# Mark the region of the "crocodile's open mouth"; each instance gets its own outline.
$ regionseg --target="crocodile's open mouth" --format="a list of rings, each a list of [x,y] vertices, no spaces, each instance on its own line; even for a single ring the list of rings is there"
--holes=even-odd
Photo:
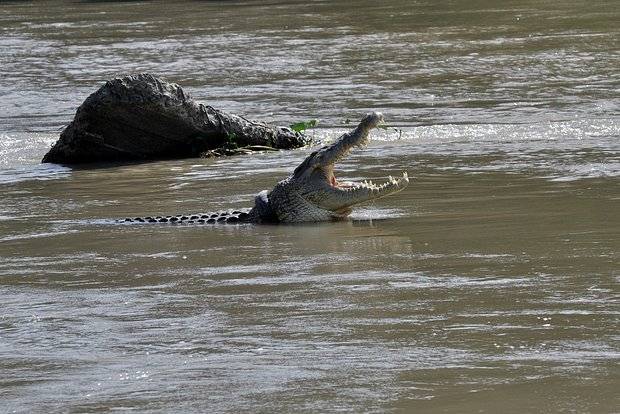
[[[348,192],[363,191],[367,192],[369,191],[379,197],[399,191],[406,187],[409,181],[407,172],[403,172],[401,177],[395,178],[390,175],[385,183],[377,184],[370,180],[364,180],[363,182],[343,181],[338,180],[334,173],[334,168],[335,164],[350,154],[355,147],[364,148],[368,145],[369,139],[369,131],[384,122],[382,114],[376,112],[367,115],[361,122],[359,128],[365,129],[364,133],[356,134],[346,134],[330,146],[328,148],[332,153],[331,159],[326,159],[322,167],[325,175],[332,188]]]
[[[352,206],[399,192],[407,186],[409,182],[408,174],[404,171],[401,176],[396,178],[389,176],[385,182],[376,183],[371,180],[357,181],[350,181],[337,178],[334,172],[335,165],[347,156],[356,147],[365,147],[368,142],[368,136],[370,131],[382,122],[383,116],[379,113],[375,112],[366,115],[355,130],[344,134],[334,142],[317,150],[308,156],[293,173],[292,179],[304,182],[300,194],[309,202],[320,208],[341,214],[347,214]]]
[[[344,179],[338,179],[334,173],[335,164],[347,156],[355,146],[360,147],[365,146],[365,142],[362,144],[356,142],[351,145],[339,147],[339,154],[327,162],[316,166],[315,174],[319,180],[323,180],[328,197],[326,197],[317,192],[317,197],[310,196],[309,198],[314,198],[318,204],[333,211],[348,211],[349,207],[363,202],[380,198],[400,191],[407,187],[409,180],[407,172],[402,172],[402,176],[396,178],[389,175],[386,181],[377,183],[371,180],[357,181],[352,181]]]

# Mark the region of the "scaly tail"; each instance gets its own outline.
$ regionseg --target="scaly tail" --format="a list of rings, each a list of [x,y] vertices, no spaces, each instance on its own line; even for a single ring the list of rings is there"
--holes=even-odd
[[[201,213],[184,215],[170,216],[150,216],[144,217],[128,218],[117,220],[117,223],[149,223],[180,224],[198,224],[235,223],[241,223],[248,222],[250,218],[249,209],[239,210],[212,213]]]

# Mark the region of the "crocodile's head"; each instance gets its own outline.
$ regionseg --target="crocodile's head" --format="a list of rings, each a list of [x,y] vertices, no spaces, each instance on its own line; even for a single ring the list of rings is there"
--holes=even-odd
[[[284,222],[319,221],[348,217],[353,207],[361,203],[390,195],[402,190],[408,185],[409,180],[406,172],[402,172],[402,177],[396,178],[389,177],[388,181],[382,184],[376,184],[371,181],[358,182],[346,181],[337,179],[334,172],[335,164],[347,156],[354,147],[362,147],[367,144],[369,131],[377,126],[384,119],[380,113],[374,112],[366,115],[355,129],[343,135],[330,145],[325,146],[312,153],[296,168],[291,176],[277,184],[275,188],[268,194],[269,205],[279,221]]]

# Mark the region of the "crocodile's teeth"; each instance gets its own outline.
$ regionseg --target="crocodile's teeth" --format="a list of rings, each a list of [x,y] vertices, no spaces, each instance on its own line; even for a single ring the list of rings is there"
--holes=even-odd
[[[383,183],[379,184],[375,183],[371,180],[366,179],[358,183],[353,185],[347,189],[347,191],[360,190],[364,189],[374,193],[380,192],[391,188],[404,185],[409,182],[408,172],[403,172],[401,177],[396,178],[390,175],[388,177],[387,181]]]

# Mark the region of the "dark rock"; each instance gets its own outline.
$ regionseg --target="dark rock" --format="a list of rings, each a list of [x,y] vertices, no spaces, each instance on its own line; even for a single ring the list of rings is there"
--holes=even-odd
[[[222,148],[221,154],[243,152],[230,149],[236,147],[247,147],[289,149],[310,144],[309,138],[288,128],[271,126],[226,113],[196,102],[178,85],[168,83],[149,74],[141,74],[111,80],[87,98],[77,111],[74,119],[61,134],[60,138],[44,158],[43,162],[70,164],[115,161],[129,161],[197,157]]]

